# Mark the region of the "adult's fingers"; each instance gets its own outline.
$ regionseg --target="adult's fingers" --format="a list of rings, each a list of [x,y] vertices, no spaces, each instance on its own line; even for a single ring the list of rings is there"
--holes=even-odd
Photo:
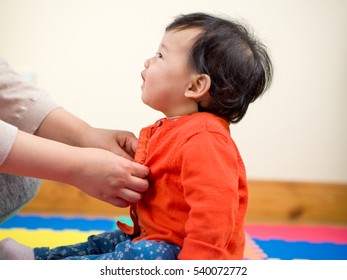
[[[132,176],[129,181],[127,185],[125,186],[128,190],[129,189],[138,193],[142,193],[146,191],[148,188],[148,180],[146,179],[141,178],[133,176]]]
[[[104,198],[104,202],[105,201],[118,207],[123,208],[124,208],[130,205],[131,204],[135,203],[139,200],[141,199],[141,194],[138,192],[128,188],[122,188],[118,193],[116,197],[112,197]]]
[[[120,208],[124,208],[128,207],[131,203],[119,197],[114,197],[116,198],[111,198],[107,200],[104,201],[108,203],[110,204]]]
[[[149,168],[145,166],[135,162],[133,162],[133,168],[131,172],[131,175],[139,178],[146,178],[148,176],[149,172]]]

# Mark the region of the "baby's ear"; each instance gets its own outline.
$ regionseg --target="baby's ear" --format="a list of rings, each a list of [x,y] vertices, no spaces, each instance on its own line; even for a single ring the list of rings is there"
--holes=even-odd
[[[185,93],[185,97],[194,99],[203,106],[203,107],[208,105],[210,100],[210,92],[211,80],[208,74],[196,74],[192,80],[192,81],[187,89]]]

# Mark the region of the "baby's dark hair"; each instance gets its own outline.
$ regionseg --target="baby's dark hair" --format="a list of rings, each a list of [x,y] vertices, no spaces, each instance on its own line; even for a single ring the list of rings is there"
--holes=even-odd
[[[193,13],[179,16],[166,27],[166,31],[190,29],[191,28],[198,28],[202,30],[196,39],[189,53],[189,61],[190,65],[197,73],[210,75],[211,81],[211,86],[210,88],[211,100],[210,104],[206,107],[199,106],[199,111],[205,111],[213,113],[224,118],[232,123],[238,123],[244,116],[250,103],[256,100],[269,86],[271,82],[273,70],[271,61],[264,45],[260,42],[248,31],[246,27],[237,22],[217,17],[203,13]]]

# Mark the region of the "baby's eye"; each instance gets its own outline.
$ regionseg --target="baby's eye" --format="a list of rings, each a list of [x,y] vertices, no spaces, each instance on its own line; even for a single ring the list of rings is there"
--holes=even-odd
[[[159,52],[156,53],[156,54],[158,58],[163,58],[162,54]]]

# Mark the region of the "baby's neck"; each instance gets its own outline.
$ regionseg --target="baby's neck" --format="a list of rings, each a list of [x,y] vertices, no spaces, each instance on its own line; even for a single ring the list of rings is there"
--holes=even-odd
[[[181,117],[180,115],[176,116],[167,116],[166,118],[169,120],[173,120],[177,119]]]

